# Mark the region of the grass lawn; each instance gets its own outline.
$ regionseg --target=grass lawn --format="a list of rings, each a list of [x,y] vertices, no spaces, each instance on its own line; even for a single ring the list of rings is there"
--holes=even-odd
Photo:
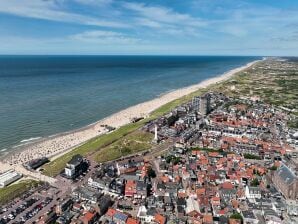
[[[4,188],[0,188],[0,205],[6,204],[7,203],[17,197],[21,196],[24,192],[28,191],[31,187],[35,187],[37,186],[39,182],[34,180],[23,180],[18,183],[10,185]]]

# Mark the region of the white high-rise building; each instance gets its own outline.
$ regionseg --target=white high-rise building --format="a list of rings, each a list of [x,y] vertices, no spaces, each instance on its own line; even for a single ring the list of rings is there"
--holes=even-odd
[[[206,115],[210,112],[211,108],[211,104],[210,106],[211,102],[210,103],[211,99],[211,98],[209,94],[206,94],[200,98],[199,111],[202,115]]]

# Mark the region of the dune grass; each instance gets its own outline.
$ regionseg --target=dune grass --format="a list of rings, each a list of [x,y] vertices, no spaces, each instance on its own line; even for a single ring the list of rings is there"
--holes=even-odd
[[[104,162],[114,160],[123,156],[127,156],[127,155],[147,150],[151,148],[151,142],[153,138],[153,134],[146,132],[137,130],[119,139],[113,143],[103,148],[97,152],[94,156],[95,161],[100,162]]]
[[[0,189],[0,205],[1,205],[5,204],[14,199],[20,196],[25,192],[32,188],[32,187],[36,187],[39,183],[38,181],[32,180],[23,180],[18,183],[10,185],[6,187]]]

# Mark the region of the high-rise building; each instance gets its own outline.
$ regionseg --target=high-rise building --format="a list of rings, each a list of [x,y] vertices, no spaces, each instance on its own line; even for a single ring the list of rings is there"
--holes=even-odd
[[[211,98],[209,94],[207,94],[203,95],[200,99],[199,108],[199,112],[203,115],[205,116],[206,115],[210,112],[211,108]]]

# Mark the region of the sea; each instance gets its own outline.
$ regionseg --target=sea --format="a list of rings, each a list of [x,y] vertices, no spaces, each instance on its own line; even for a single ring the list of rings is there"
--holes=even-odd
[[[6,56],[2,55],[0,59],[0,153],[5,154],[18,147],[39,139],[86,126],[123,109],[152,99],[170,91],[198,83],[209,78],[220,75],[230,70],[244,65],[252,61],[261,59],[261,57],[199,56]]]

